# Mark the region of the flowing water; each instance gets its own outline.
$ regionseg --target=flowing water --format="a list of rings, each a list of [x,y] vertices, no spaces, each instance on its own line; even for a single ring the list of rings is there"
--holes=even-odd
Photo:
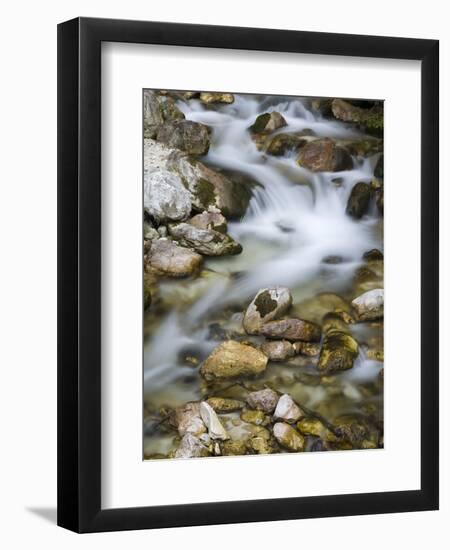
[[[383,250],[382,220],[373,207],[361,220],[353,220],[345,211],[350,191],[356,182],[371,182],[378,154],[366,158],[353,156],[354,168],[347,171],[313,173],[298,166],[294,152],[281,157],[270,156],[257,149],[247,129],[259,114],[272,110],[280,112],[289,124],[278,132],[306,131],[314,136],[357,141],[367,136],[341,122],[328,120],[307,108],[307,103],[298,98],[236,95],[234,104],[206,107],[197,100],[177,103],[188,119],[207,124],[213,131],[210,151],[200,160],[213,167],[240,172],[259,183],[253,190],[253,196],[244,218],[228,223],[228,233],[244,247],[241,255],[206,258],[200,280],[165,281],[160,284],[161,299],[168,305],[166,313],[156,320],[153,313],[146,314],[144,352],[144,398],[146,415],[152,420],[160,407],[171,407],[204,397],[206,391],[198,374],[198,364],[229,334],[258,343],[258,337],[247,337],[241,329],[242,311],[259,289],[270,286],[286,286],[290,288],[296,304],[306,304],[320,293],[337,293],[347,299],[355,297],[354,272],[363,265],[362,253],[375,248]],[[334,416],[338,413],[359,412],[371,407],[381,417],[382,396],[368,390],[376,379],[383,363],[366,359],[363,345],[354,368],[338,376],[329,386],[318,384],[313,365],[304,359],[282,364],[270,364],[262,380],[275,381],[280,391],[287,391],[300,402],[322,414]],[[353,336],[361,343],[374,344],[382,349],[382,326],[352,325]],[[172,437],[163,432],[145,436],[144,447],[146,453],[165,453],[173,447]],[[338,263],[323,262],[327,257],[340,258]],[[315,315],[313,300],[309,320]]]

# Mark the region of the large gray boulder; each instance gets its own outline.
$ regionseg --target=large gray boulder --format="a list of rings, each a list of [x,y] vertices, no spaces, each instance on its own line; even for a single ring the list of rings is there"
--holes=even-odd
[[[157,222],[178,221],[184,220],[189,216],[192,207],[190,194],[184,186],[180,178],[175,174],[167,170],[161,169],[150,172],[144,173],[144,208]]]
[[[251,197],[248,187],[233,181],[224,174],[210,168],[198,160],[191,158],[185,153],[177,149],[171,148],[152,139],[144,139],[144,172],[150,172],[155,170],[164,169],[171,171],[179,177],[190,194],[192,206],[199,212],[213,208],[218,209],[224,216],[233,218],[242,216],[245,212]]]

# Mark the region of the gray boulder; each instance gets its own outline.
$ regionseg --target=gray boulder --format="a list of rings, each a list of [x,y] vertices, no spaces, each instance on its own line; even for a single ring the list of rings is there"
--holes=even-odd
[[[245,212],[251,197],[248,187],[233,181],[225,175],[208,167],[200,161],[191,158],[185,153],[177,149],[171,148],[152,139],[144,139],[144,172],[150,172],[155,170],[166,169],[175,174],[179,177],[190,194],[192,206],[200,212],[214,208],[218,209],[224,216],[233,218],[242,216]]]
[[[157,222],[174,221],[180,221],[186,219],[189,215],[191,211],[191,198],[190,194],[183,185],[181,179],[175,174],[166,170],[162,169],[147,173],[144,172],[144,207],[147,211]]]

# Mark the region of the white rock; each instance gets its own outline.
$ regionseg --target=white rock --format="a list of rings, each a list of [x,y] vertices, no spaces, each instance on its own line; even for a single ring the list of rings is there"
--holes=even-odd
[[[187,433],[182,439],[178,448],[175,454],[175,458],[188,458],[208,456],[209,455],[209,451],[197,437],[189,433]]]
[[[288,287],[274,287],[272,288],[266,288],[259,290],[255,297],[249,305],[244,315],[243,324],[245,331],[249,334],[258,334],[259,330],[264,323],[281,317],[290,307],[292,303],[292,296]]]
[[[222,425],[217,415],[210,405],[207,402],[203,401],[200,404],[200,414],[203,421],[206,426],[207,426],[209,435],[213,439],[224,440],[229,439],[229,436],[225,429]]]
[[[352,301],[352,305],[356,312],[359,320],[363,321],[374,320],[383,317],[384,311],[384,289],[374,289],[364,293]]]
[[[189,216],[192,207],[190,194],[183,185],[181,179],[175,174],[166,170],[161,169],[150,172],[144,173],[144,207],[158,222],[167,221],[180,221],[185,219]]]
[[[173,422],[177,427],[179,435],[183,436],[189,433],[198,436],[206,432],[206,427],[200,415],[200,404],[197,402],[190,402],[182,406],[175,409],[173,416]]]
[[[285,420],[288,422],[294,422],[298,420],[303,414],[302,410],[298,406],[288,394],[283,394],[278,401],[276,408],[274,412],[274,418],[277,419]]]

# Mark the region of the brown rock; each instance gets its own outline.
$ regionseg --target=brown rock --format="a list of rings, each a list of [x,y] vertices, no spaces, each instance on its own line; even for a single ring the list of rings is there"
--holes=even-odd
[[[303,341],[319,341],[321,337],[321,328],[314,323],[299,319],[284,319],[265,323],[261,328],[259,333],[271,339],[284,339],[294,341],[300,340]]]
[[[262,352],[251,346],[231,340],[229,340],[216,348],[208,357],[204,362],[200,371],[201,375],[207,380],[236,378],[242,376],[254,376],[262,373],[266,368],[268,359]]]
[[[198,271],[202,262],[202,256],[186,248],[179,246],[173,242],[165,239],[159,239],[152,242],[147,256],[147,260],[149,264],[157,273],[177,278],[189,276]]]
[[[337,145],[334,141],[329,138],[322,138],[308,143],[301,148],[298,160],[299,165],[313,171],[329,171],[333,172],[352,169],[353,163],[351,157],[345,149]]]
[[[269,388],[265,388],[265,389],[249,393],[246,400],[248,404],[251,408],[263,411],[270,414],[275,410],[277,403],[279,399],[279,395],[273,390]]]

